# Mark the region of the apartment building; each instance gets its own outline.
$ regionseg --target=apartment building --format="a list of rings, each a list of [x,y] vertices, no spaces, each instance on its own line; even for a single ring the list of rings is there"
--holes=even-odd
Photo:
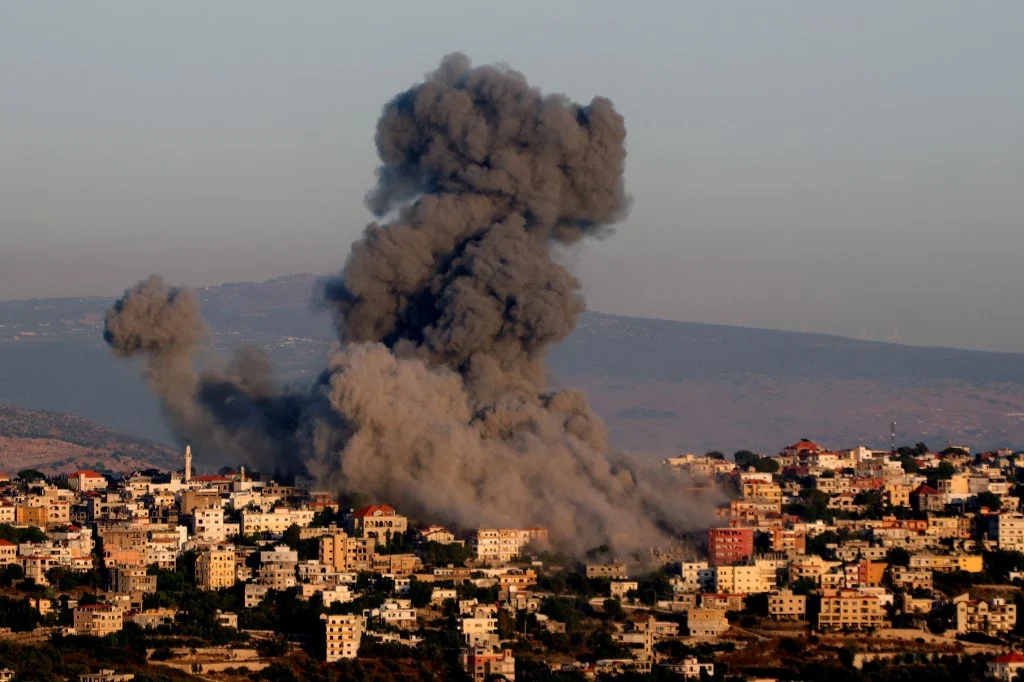
[[[698,608],[687,611],[687,626],[690,637],[714,638],[724,634],[729,628],[725,609]]]
[[[1016,625],[1017,619],[1016,604],[1001,598],[996,598],[989,601],[983,600],[971,600],[964,594],[954,600],[956,611],[956,632],[961,633],[977,632],[992,635],[1011,632]]]
[[[708,531],[708,541],[709,563],[713,567],[730,565],[745,562],[753,556],[754,548],[754,532],[752,528],[713,528]]]
[[[155,594],[157,587],[157,575],[149,575],[147,568],[113,568],[110,572],[110,582],[116,592],[131,594],[137,592],[145,594]]]
[[[770,575],[756,565],[736,565],[734,566],[716,566],[715,571],[715,579],[714,588],[716,592],[726,594],[750,594],[767,593],[775,588],[774,570]]]
[[[373,538],[361,538],[351,537],[343,531],[335,529],[334,531],[319,538],[318,561],[340,572],[370,570],[377,540]]]
[[[224,511],[222,507],[195,509],[191,517],[191,529],[197,540],[213,544],[226,542],[227,538],[227,525],[224,518]]]
[[[547,530],[542,528],[529,528],[527,529],[480,529],[475,532],[472,539],[472,548],[478,559],[488,562],[497,563],[505,563],[520,555],[525,547],[530,543],[536,541],[543,541],[547,539]]]
[[[202,551],[196,561],[196,577],[197,585],[203,589],[212,590],[235,585],[236,575],[235,551],[233,547],[228,546]]]
[[[508,649],[501,650],[485,647],[473,647],[462,651],[460,658],[461,665],[467,674],[476,682],[502,678],[510,682],[515,682],[515,658],[513,652]]]
[[[320,617],[324,622],[325,629],[326,657],[327,662],[356,658],[363,634],[366,628],[366,622],[364,617],[359,615],[337,615],[325,614]]]
[[[783,589],[770,592],[768,600],[768,606],[769,616],[776,620],[784,621],[805,620],[807,611],[807,597],[803,595],[796,595],[789,589]]]
[[[883,627],[886,623],[885,612],[882,602],[877,596],[847,589],[823,590],[820,599],[820,610],[818,616],[818,630],[858,630]]]
[[[267,512],[250,510],[244,510],[241,515],[241,529],[246,536],[265,532],[275,535],[281,535],[291,526],[307,527],[313,521],[314,511],[310,509],[297,509],[280,507]]]
[[[855,563],[844,566],[845,582],[845,586],[849,588],[866,587],[874,587],[880,585],[885,574],[887,567],[887,563],[866,560],[862,560]]]
[[[117,606],[109,604],[94,604],[73,608],[73,621],[76,634],[81,635],[91,635],[100,637],[121,631],[123,627],[123,610]]]
[[[1001,513],[989,519],[989,538],[997,540],[999,550],[1024,552],[1024,515],[1020,514]]]

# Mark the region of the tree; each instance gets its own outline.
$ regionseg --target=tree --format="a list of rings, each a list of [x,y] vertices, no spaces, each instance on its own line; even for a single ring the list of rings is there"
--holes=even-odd
[[[976,497],[977,503],[979,507],[996,511],[1000,510],[1002,505],[1000,496],[994,493],[987,491],[979,493]]]
[[[969,454],[969,452],[963,448],[950,446],[942,450],[940,454],[944,456],[948,456],[952,455],[959,456],[965,456]]]
[[[906,549],[899,547],[892,547],[887,554],[887,562],[892,565],[901,566],[909,566],[910,554]]]
[[[431,583],[425,582],[412,578],[410,582],[409,591],[408,595],[412,603],[412,607],[419,608],[424,607],[431,603],[433,588]]]
[[[290,548],[294,550],[298,550],[301,539],[301,530],[299,526],[293,523],[287,528],[282,537],[282,541]]]
[[[46,478],[45,474],[33,468],[25,469],[18,472],[17,477],[22,481],[28,483],[40,480],[45,480]]]
[[[624,611],[620,602],[618,599],[606,599],[603,603],[603,610],[607,617],[613,620],[621,620],[624,616]]]
[[[935,469],[934,477],[940,480],[944,480],[952,478],[952,476],[956,474],[956,467],[949,462],[943,460]]]
[[[726,458],[722,452],[716,450],[705,453],[707,458],[719,460],[723,460]]]

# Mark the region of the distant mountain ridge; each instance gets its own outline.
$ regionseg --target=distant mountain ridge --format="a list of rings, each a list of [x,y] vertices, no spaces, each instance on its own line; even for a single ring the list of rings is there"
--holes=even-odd
[[[174,463],[175,451],[166,444],[135,436],[121,434],[78,416],[48,411],[26,409],[0,404],[0,470],[15,471],[27,468],[36,468],[46,471],[62,471],[80,468],[95,468],[103,470],[128,470],[153,466],[165,467]]]
[[[889,423],[895,419],[901,443],[923,440],[937,447],[949,441],[980,447],[1024,445],[1024,355],[901,345],[825,335],[640,318],[587,312],[572,335],[549,353],[550,384],[584,388],[598,413],[607,420],[614,445],[664,455],[683,451],[753,449],[771,451],[804,436],[834,447],[887,444]],[[103,313],[113,300],[92,297],[0,302],[0,402],[78,414],[115,429],[168,441],[156,402],[146,389],[134,363],[114,361],[101,339]],[[198,290],[216,350],[223,352],[246,343],[266,348],[285,382],[309,382],[321,368],[334,335],[328,316],[313,309],[314,275],[297,275],[256,283],[232,283]]]

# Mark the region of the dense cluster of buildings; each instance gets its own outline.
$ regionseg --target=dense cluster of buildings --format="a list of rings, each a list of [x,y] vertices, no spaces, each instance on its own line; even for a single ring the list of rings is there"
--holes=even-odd
[[[174,622],[174,609],[144,607],[145,595],[157,592],[156,569],[175,570],[189,556],[198,588],[208,590],[235,587],[244,595],[244,608],[255,608],[273,591],[294,590],[297,599],[320,598],[329,612],[323,615],[323,652],[328,662],[357,657],[363,640],[416,644],[420,630],[446,608],[456,612],[463,668],[475,679],[515,678],[515,657],[499,625],[502,615],[531,615],[537,627],[552,634],[565,633],[566,624],[544,615],[543,603],[552,595],[536,588],[543,563],[522,556],[548,539],[545,528],[484,528],[458,531],[431,524],[419,527],[387,503],[342,510],[331,494],[301,486],[262,481],[243,470],[193,476],[189,451],[179,472],[140,472],[116,479],[88,470],[27,483],[0,476],[0,524],[45,531],[19,543],[0,539],[0,566],[19,565],[24,576],[43,586],[61,572],[96,572],[105,583],[98,599],[67,602],[74,614],[69,632],[102,636],[121,630],[127,622],[147,627]],[[739,616],[754,616],[828,632],[871,632],[894,627],[940,628],[955,633],[1001,638],[1017,629],[1017,601],[1012,594],[944,593],[935,586],[951,576],[984,574],[986,551],[1024,551],[1024,522],[1016,482],[1024,468],[1024,457],[1005,451],[973,456],[962,450],[882,452],[860,448],[836,453],[804,439],[771,458],[748,453],[737,462],[715,454],[674,457],[665,464],[731,492],[715,527],[706,530],[706,551],[653,551],[647,561],[591,561],[578,567],[583,576],[606,591],[592,602],[600,610],[610,598],[630,612],[609,624],[621,657],[567,665],[588,676],[661,665],[692,679],[714,674],[714,662],[689,656],[673,660],[659,644],[668,640],[713,643],[730,632]],[[357,600],[366,573],[394,584],[392,596],[373,608],[338,613],[328,607]],[[458,545],[470,555],[469,566],[423,564],[427,544]],[[1007,654],[992,661],[990,674],[1009,680],[1024,661],[1020,654]],[[643,594],[652,564],[661,564],[666,586],[650,599]],[[497,600],[460,599],[457,585],[496,589]],[[413,583],[430,584],[429,604],[412,604]],[[315,559],[296,550],[296,541],[317,549]],[[236,627],[239,615],[224,612],[222,623]],[[40,612],[53,606],[38,598]]]

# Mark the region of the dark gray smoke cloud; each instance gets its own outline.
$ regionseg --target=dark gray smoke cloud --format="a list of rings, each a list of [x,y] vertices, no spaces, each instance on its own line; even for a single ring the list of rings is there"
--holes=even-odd
[[[338,275],[324,282],[321,301],[333,316],[341,343],[316,386],[307,393],[281,391],[264,356],[247,350],[226,367],[195,370],[203,332],[194,297],[152,279],[129,290],[108,314],[106,338],[120,355],[145,355],[150,383],[160,396],[172,424],[183,438],[260,466],[301,468],[326,483],[366,493],[423,519],[462,526],[547,526],[557,547],[576,552],[604,543],[624,554],[670,541],[670,535],[706,521],[707,505],[686,498],[682,482],[634,459],[606,453],[606,429],[578,391],[547,392],[543,359],[547,348],[567,337],[584,308],[577,279],[551,257],[551,247],[605,234],[629,209],[623,182],[626,133],[623,120],[608,99],[596,98],[584,106],[530,87],[521,74],[494,66],[472,68],[466,56],[452,54],[422,83],[395,97],[383,110],[375,137],[381,161],[376,188],[367,195],[368,208],[389,222],[370,224]]]

